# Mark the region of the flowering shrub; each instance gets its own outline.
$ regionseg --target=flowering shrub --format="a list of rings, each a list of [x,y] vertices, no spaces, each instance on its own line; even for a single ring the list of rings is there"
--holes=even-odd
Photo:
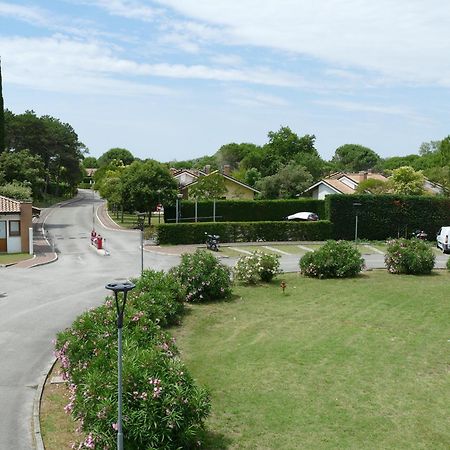
[[[281,273],[280,267],[279,256],[258,251],[254,251],[251,255],[240,257],[234,268],[235,278],[248,284],[253,284],[259,281],[270,282],[277,274]]]
[[[324,278],[342,278],[356,276],[364,267],[364,261],[358,249],[351,243],[347,241],[327,241],[321,248],[316,251],[305,254],[300,260],[300,267],[302,274],[309,277]]]
[[[145,270],[140,278],[135,280],[136,288],[128,294],[134,299],[134,303],[137,309],[145,312],[149,318],[158,323],[163,327],[180,323],[181,318],[184,310],[184,303],[185,295],[184,290],[180,283],[173,275],[151,270]],[[135,317],[130,320],[136,320]]]
[[[433,269],[435,261],[435,256],[430,246],[424,241],[417,239],[413,239],[409,240],[401,238],[388,241],[387,244],[387,251],[385,257],[385,263],[387,268],[390,273],[399,274],[429,274]]]
[[[202,250],[198,250],[192,254],[183,254],[181,257],[181,263],[170,271],[181,283],[186,291],[186,301],[193,302],[198,302],[228,298],[231,294],[231,270],[226,266],[222,264],[209,252]]]
[[[131,449],[166,449],[191,448],[198,440],[210,407],[209,396],[203,388],[197,386],[179,358],[174,339],[160,327],[162,322],[170,322],[166,317],[176,317],[163,308],[163,315],[157,318],[152,305],[139,294],[164,274],[147,273],[142,280],[137,281],[137,294],[130,295],[125,311],[123,335],[123,417],[124,447]],[[64,378],[69,382],[70,401],[65,410],[81,421],[81,429],[87,437],[73,448],[114,449],[116,444],[117,416],[117,355],[116,312],[113,300],[109,297],[104,305],[89,311],[77,318],[70,328],[58,334],[55,353],[61,364]],[[156,302],[156,310],[160,311],[161,303]]]

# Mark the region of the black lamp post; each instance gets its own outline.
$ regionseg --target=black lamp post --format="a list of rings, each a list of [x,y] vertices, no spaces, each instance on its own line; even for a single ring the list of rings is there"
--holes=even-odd
[[[117,315],[118,343],[118,411],[117,446],[117,450],[123,450],[122,414],[122,338],[123,318],[127,297],[127,293],[135,287],[135,284],[128,281],[123,282],[113,282],[106,285],[105,288],[114,292]],[[122,299],[120,302],[119,293],[122,293]]]
[[[355,209],[355,244],[357,247],[358,243],[358,207],[362,206],[363,205],[359,202],[355,202],[354,201],[353,206]]]
[[[138,226],[141,232],[140,240],[141,254],[141,276],[143,275],[144,267],[143,257],[144,249],[143,251],[144,243],[144,230],[145,218],[146,214],[144,213],[137,212],[138,224]]]

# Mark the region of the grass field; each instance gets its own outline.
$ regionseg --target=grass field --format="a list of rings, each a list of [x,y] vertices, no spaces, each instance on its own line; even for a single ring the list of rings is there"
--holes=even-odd
[[[1,254],[0,255],[0,265],[8,264],[12,264],[32,258],[34,256],[27,253],[14,253],[6,254],[8,253],[3,253]]]
[[[306,279],[296,275],[286,275],[287,289],[283,296],[278,281],[269,286],[235,288],[236,296],[231,302],[192,306],[183,326],[174,331],[188,367],[199,382],[209,387],[212,397],[212,415],[208,422],[208,449],[395,449],[449,449],[450,433],[448,418],[450,399],[450,305],[449,299],[450,274],[443,272],[424,277],[390,275],[383,271],[375,271],[350,280],[322,280]]]

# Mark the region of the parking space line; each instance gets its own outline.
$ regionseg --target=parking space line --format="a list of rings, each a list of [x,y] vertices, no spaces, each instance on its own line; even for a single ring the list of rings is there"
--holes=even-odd
[[[366,244],[364,244],[364,246],[373,251],[379,254],[385,255],[383,254],[385,253],[380,250],[370,245]]]
[[[278,253],[282,255],[290,255],[292,254],[275,248],[274,247],[266,246],[262,246],[262,248]]]
[[[310,248],[306,247],[302,245],[297,245],[297,247],[306,251],[310,252],[314,251]]]
[[[249,251],[241,249],[234,247],[228,247],[228,248],[237,252],[238,252],[245,254],[250,255],[253,254]]]

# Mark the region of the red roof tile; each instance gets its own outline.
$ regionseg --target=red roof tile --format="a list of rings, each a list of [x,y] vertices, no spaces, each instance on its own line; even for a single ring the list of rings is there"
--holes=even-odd
[[[0,213],[20,213],[20,202],[3,196],[0,196]]]

